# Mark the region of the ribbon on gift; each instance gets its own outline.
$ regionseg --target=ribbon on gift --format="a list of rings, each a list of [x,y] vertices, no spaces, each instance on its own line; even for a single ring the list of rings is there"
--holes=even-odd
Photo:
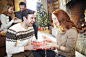
[[[39,46],[38,47],[33,49],[39,49],[46,50],[44,49],[49,50],[50,50],[50,48],[48,49],[45,48],[45,45],[47,45],[47,43],[50,43],[48,42],[45,43],[43,40],[42,42],[38,41],[33,41],[32,44],[33,45]],[[53,47],[52,50],[53,50],[57,49]]]

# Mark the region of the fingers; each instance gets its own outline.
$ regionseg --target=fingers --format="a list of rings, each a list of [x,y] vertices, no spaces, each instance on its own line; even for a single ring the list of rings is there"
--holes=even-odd
[[[15,17],[15,21],[17,18],[18,17]]]
[[[38,50],[35,48],[31,49],[34,50]]]
[[[47,49],[49,49],[52,48],[48,45],[45,45],[46,50]]]
[[[30,50],[37,50],[33,47],[36,47],[31,43],[27,45],[27,49]]]
[[[38,47],[39,49],[39,46],[35,44],[35,45],[31,43],[32,48],[31,46],[32,50],[37,50]]]
[[[46,39],[46,36],[42,35],[42,38],[45,39]]]
[[[45,45],[50,45],[52,43],[48,43]]]
[[[49,38],[43,35],[42,34],[43,41],[51,41]]]
[[[18,18],[16,17],[12,18],[15,20]]]
[[[34,49],[32,50],[38,50],[36,49],[40,47],[38,45],[34,45]]]

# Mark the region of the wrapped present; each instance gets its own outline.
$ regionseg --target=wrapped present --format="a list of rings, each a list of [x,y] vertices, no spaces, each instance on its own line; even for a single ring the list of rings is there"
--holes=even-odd
[[[45,28],[43,27],[41,29],[43,32]]]
[[[45,27],[45,30],[48,30],[48,27]]]
[[[0,31],[0,36],[6,36],[6,32],[4,31]]]
[[[44,27],[40,27],[42,28],[38,28],[39,31],[44,31]]]
[[[41,31],[41,28],[38,28],[39,31]]]
[[[48,50],[50,50],[50,48],[48,49],[45,48],[45,45],[48,45],[46,44],[50,42],[38,41],[34,41],[33,40],[32,45],[35,45],[39,47],[35,48],[36,49]],[[52,48],[52,50],[55,50],[57,48]]]

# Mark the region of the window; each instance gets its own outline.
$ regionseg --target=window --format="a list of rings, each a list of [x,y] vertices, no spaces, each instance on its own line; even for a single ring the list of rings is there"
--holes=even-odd
[[[26,6],[27,4],[26,8],[29,9],[36,11],[36,4],[38,0],[26,0]]]

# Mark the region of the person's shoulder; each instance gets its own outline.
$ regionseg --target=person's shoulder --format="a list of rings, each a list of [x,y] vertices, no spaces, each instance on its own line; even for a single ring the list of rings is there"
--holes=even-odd
[[[69,35],[71,37],[77,37],[78,33],[75,27],[70,28],[72,29],[67,30],[67,35]]]
[[[77,28],[73,27],[71,28],[67,31],[72,33],[73,31],[73,33],[78,31],[75,29]]]
[[[13,14],[20,13],[20,11],[15,11],[17,12],[13,12],[15,13]]]
[[[18,23],[14,25],[9,28],[10,29],[15,30],[13,31],[18,31],[16,30],[20,27],[20,23]]]
[[[14,34],[12,35],[17,34],[18,30],[17,32],[17,26],[18,28],[19,24],[16,24],[12,26],[7,30],[7,34],[9,34],[10,31],[10,34]]]
[[[5,14],[1,14],[1,16],[7,16]]]
[[[5,14],[1,14],[0,17],[5,17],[9,18],[10,17]]]

